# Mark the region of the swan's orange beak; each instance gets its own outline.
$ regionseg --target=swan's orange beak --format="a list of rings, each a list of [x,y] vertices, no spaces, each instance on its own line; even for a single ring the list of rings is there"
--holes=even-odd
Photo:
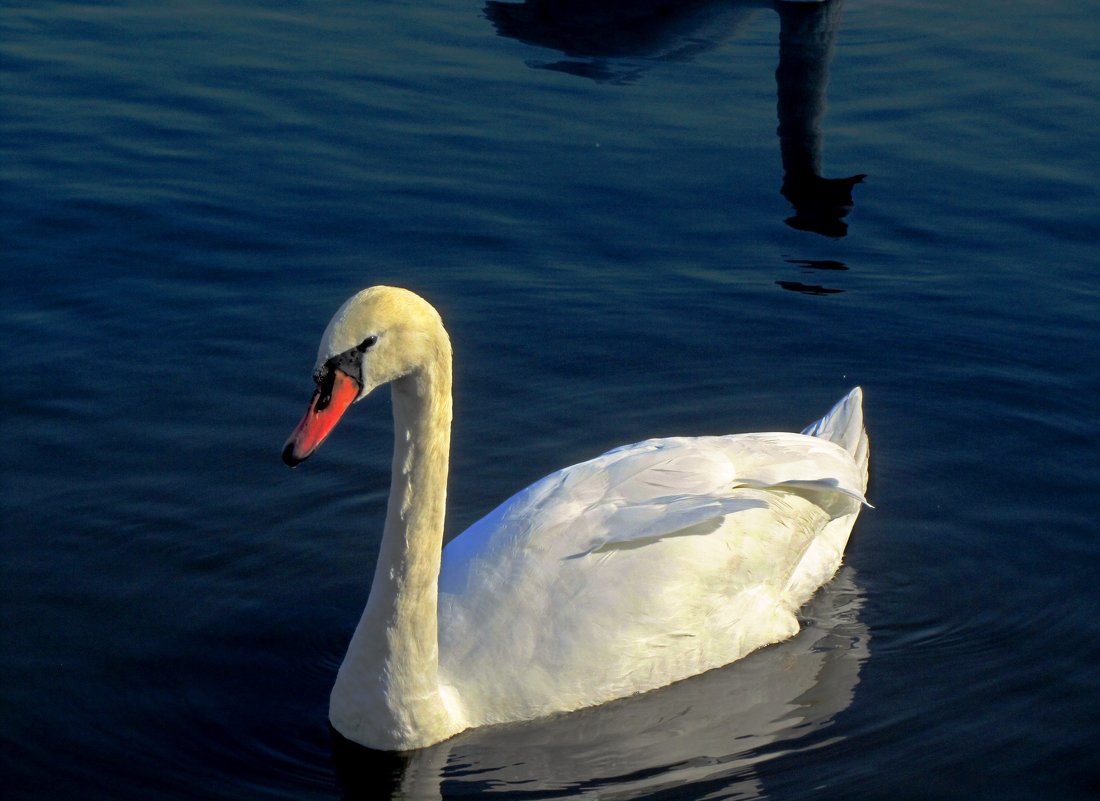
[[[358,382],[339,369],[332,368],[314,393],[306,414],[290,435],[283,449],[282,458],[287,465],[294,467],[307,458],[316,450],[336,425],[343,414],[359,395],[360,389]]]

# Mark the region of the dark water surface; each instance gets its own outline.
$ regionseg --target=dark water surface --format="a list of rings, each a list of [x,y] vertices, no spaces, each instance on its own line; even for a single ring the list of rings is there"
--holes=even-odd
[[[1080,799],[1100,794],[1100,540],[1096,514],[1100,469],[1100,292],[1098,285],[1100,22],[1085,0],[976,4],[898,0],[777,9],[765,3],[557,3],[123,1],[8,3],[0,11],[0,183],[2,394],[0,777],[5,799],[301,799],[401,797]],[[367,592],[384,511],[391,443],[387,400],[360,403],[317,457],[293,473],[279,462],[280,446],[308,399],[315,346],[329,314],[355,289],[387,281],[419,290],[442,310],[456,345],[456,416],[449,532],[452,536],[514,491],[555,468],[645,436],[801,428],[855,383],[865,387],[875,509],[860,517],[841,574],[806,608],[804,633],[734,665],[654,694],[547,721],[470,733],[401,761],[329,740],[327,693]]]

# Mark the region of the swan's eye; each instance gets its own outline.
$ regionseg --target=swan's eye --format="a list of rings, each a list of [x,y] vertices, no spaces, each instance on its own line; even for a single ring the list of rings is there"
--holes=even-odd
[[[360,352],[364,352],[371,347],[377,342],[378,338],[376,335],[371,335],[366,338],[355,348]]]

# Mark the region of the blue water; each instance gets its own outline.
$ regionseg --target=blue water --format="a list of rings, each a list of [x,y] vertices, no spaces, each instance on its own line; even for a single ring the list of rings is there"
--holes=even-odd
[[[995,5],[898,0],[777,9],[766,3],[660,3],[292,2],[8,2],[0,12],[0,324],[2,392],[0,766],[5,799],[645,798],[1077,799],[1100,793],[1100,621],[1097,431],[1100,427],[1098,229],[1100,26],[1085,0]],[[348,294],[373,283],[403,284],[430,298],[446,318],[456,348],[456,420],[448,529],[452,536],[518,488],[561,466],[646,436],[802,428],[855,383],[864,386],[872,452],[872,503],[856,526],[842,571],[804,611],[804,633],[732,666],[650,695],[556,719],[470,733],[406,759],[367,753],[330,738],[326,695],[369,587],[385,503],[391,440],[387,400],[362,402],[312,461],[291,473],[278,454],[308,399],[315,346],[329,315]]]

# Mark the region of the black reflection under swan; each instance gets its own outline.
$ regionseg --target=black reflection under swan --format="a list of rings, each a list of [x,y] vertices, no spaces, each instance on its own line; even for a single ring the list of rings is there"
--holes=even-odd
[[[821,744],[833,734],[826,731],[837,715],[850,706],[868,650],[869,633],[858,617],[863,598],[852,569],[844,566],[802,611],[805,626],[795,638],[759,651],[735,663],[658,690],[602,706],[532,722],[469,730],[435,746],[403,754],[368,750],[332,733],[334,758],[346,801],[376,801],[380,798],[438,799],[504,795],[511,797],[546,798],[567,795],[625,798],[648,797],[667,788],[690,786],[727,797],[756,797],[766,792],[771,761]]]
[[[781,194],[794,206],[795,214],[784,221],[791,227],[835,238],[847,235],[846,218],[854,206],[852,188],[867,176],[860,174],[833,179],[822,177],[822,127],[829,66],[840,21],[843,0],[812,2],[709,0],[674,2],[670,0],[530,0],[520,3],[489,1],[484,11],[500,35],[565,53],[567,60],[531,63],[533,67],[568,73],[602,82],[627,83],[638,79],[645,68],[629,60],[684,61],[738,33],[761,8],[773,8],[780,17],[779,65],[776,71],[780,146],[784,172]]]

